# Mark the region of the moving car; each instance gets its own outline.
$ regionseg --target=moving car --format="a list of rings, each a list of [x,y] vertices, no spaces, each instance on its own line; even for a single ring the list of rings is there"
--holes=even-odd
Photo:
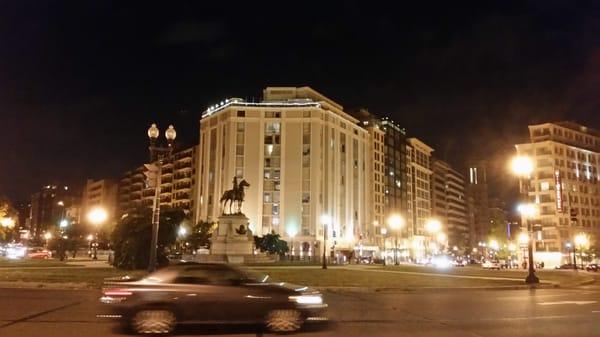
[[[501,268],[499,261],[495,261],[487,260],[482,265],[483,268],[486,269],[493,269],[500,270]]]
[[[324,314],[327,307],[320,293],[307,287],[283,283],[268,283],[268,276],[253,276],[239,269],[223,264],[205,264],[186,262],[159,270],[140,280],[131,281],[126,279],[107,281],[103,289],[103,296],[99,299],[110,311],[112,317],[120,317],[124,326],[140,334],[172,333],[178,324],[217,323],[261,323],[272,332],[291,332],[300,329],[306,321],[326,321]]]
[[[27,249],[27,258],[34,259],[49,259],[52,257],[52,253],[48,250],[44,248],[40,247],[31,247]]]
[[[566,263],[568,264],[563,264],[555,267],[555,269],[575,269],[575,266],[571,263]]]
[[[586,269],[586,271],[598,272],[599,267],[598,264],[594,263],[590,263],[592,264],[588,264],[585,269]]]

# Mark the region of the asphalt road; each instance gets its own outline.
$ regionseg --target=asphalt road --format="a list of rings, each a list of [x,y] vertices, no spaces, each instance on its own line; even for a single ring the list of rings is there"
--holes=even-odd
[[[311,328],[295,335],[300,336],[433,336],[437,337],[454,336],[466,337],[489,336],[586,336],[600,336],[600,286],[588,286],[576,289],[509,290],[455,291],[408,293],[326,293],[326,299],[330,306],[331,324]],[[0,289],[0,336],[55,337],[76,337],[117,336],[124,335],[111,320],[95,318],[100,309],[97,303],[98,292],[91,291],[24,289]],[[257,334],[254,327],[196,327],[176,333],[181,336],[211,335],[216,336],[253,336]]]

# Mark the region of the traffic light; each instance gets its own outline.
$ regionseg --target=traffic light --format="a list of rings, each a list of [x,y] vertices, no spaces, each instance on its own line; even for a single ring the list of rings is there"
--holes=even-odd
[[[157,165],[153,164],[144,164],[145,169],[143,173],[146,178],[145,182],[146,188],[155,188],[157,185],[157,183],[159,175],[159,169]]]

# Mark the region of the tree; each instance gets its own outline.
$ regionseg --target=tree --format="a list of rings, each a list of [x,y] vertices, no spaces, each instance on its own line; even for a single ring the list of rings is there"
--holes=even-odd
[[[150,209],[141,209],[137,211],[129,214],[118,222],[111,236],[111,240],[114,247],[114,254],[113,265],[118,268],[123,269],[143,269],[148,267],[152,225],[151,221],[152,213]],[[180,224],[187,218],[182,210],[166,210],[161,212],[158,240],[157,259],[159,266],[167,265],[168,261],[165,249],[175,243],[176,239],[176,231]]]
[[[204,248],[210,248],[212,234],[216,228],[216,224],[214,222],[210,223],[208,222],[200,221],[193,227],[189,238],[185,241],[189,242],[193,249]]]
[[[6,227],[0,224],[0,241],[6,241],[10,240],[13,233],[18,227],[16,224],[18,212],[14,209],[10,201],[7,197],[0,195],[0,220],[7,218],[11,218],[14,222],[13,221],[14,225],[10,227]]]
[[[273,231],[269,234],[267,234],[262,237],[254,236],[255,246],[260,249],[261,252],[266,252],[269,254],[274,254],[283,255],[290,250],[289,249],[286,241],[282,240],[279,235]]]

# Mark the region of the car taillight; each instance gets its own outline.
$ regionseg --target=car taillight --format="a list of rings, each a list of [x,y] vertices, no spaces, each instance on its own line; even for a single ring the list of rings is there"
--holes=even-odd
[[[104,291],[104,295],[107,296],[128,296],[132,295],[132,292],[124,289],[108,289]]]

